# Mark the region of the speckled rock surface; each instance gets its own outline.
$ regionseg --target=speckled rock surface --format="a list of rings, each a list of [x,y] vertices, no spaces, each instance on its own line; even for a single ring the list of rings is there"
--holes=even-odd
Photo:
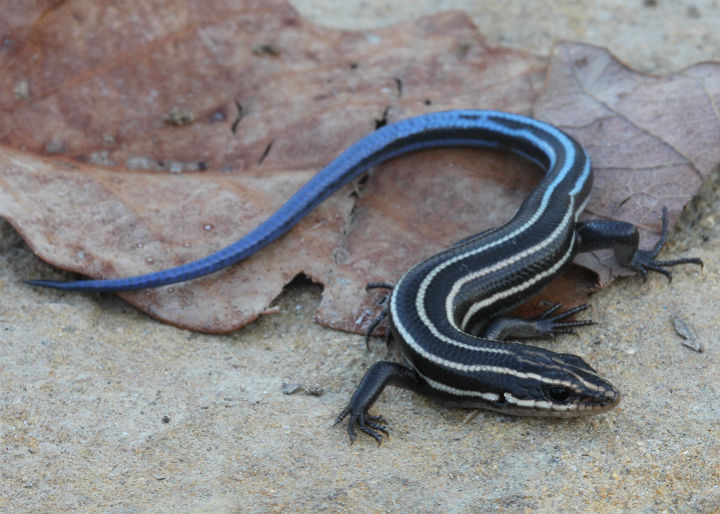
[[[702,257],[705,269],[680,268],[670,284],[662,277],[623,280],[591,297],[593,325],[576,337],[562,337],[551,343],[553,348],[582,355],[624,391],[621,406],[606,415],[576,420],[518,419],[485,412],[452,411],[405,391],[389,389],[375,407],[393,423],[391,437],[381,446],[362,436],[350,447],[343,427],[331,424],[369,364],[385,355],[380,343],[368,354],[361,337],[328,330],[311,323],[320,292],[309,284],[293,285],[277,302],[281,311],[226,337],[196,334],[161,325],[109,295],[64,294],[29,289],[20,280],[50,274],[4,221],[0,226],[0,511],[201,512],[319,511],[398,512],[716,511],[720,508],[720,293],[720,201],[717,172],[685,214],[664,255]],[[669,72],[718,55],[720,16],[715,2],[597,2],[346,1],[342,10],[332,1],[295,0],[294,6],[316,22],[343,28],[361,28],[389,24],[447,8],[466,9],[491,42],[547,54],[553,39],[574,39],[606,46],[631,66],[652,73]],[[685,347],[673,327],[673,316],[691,325],[706,350],[699,354]]]

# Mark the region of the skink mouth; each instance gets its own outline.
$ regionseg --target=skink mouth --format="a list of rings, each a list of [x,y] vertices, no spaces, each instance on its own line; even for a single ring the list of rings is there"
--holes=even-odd
[[[604,395],[600,397],[595,396],[577,404],[575,408],[569,408],[560,405],[551,407],[546,413],[535,413],[535,415],[553,417],[579,417],[583,416],[601,414],[609,411],[616,407],[619,403],[622,395],[618,390],[607,390]]]
[[[622,395],[620,391],[613,389],[611,395],[608,395],[608,402],[605,408],[605,410],[609,410],[613,408],[618,405],[621,399]]]
[[[536,401],[528,400],[515,405],[505,402],[484,403],[477,405],[450,403],[450,405],[462,407],[479,407],[505,414],[518,416],[564,418],[570,418],[601,414],[613,409],[621,401],[621,393],[614,389],[608,389],[601,395],[595,395],[587,397],[575,403],[561,404],[550,404],[546,401]]]
[[[611,410],[618,405],[621,399],[622,395],[619,391],[613,388],[606,390],[604,395],[599,398],[595,398],[590,402],[581,410],[580,414],[586,413],[589,414],[602,413]]]

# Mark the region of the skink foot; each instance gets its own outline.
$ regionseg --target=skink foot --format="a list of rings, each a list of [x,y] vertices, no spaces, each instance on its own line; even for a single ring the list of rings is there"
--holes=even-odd
[[[703,263],[701,259],[697,258],[687,258],[664,261],[654,260],[659,253],[666,242],[667,236],[667,208],[663,206],[662,215],[662,228],[661,235],[654,248],[650,250],[638,250],[635,255],[630,265],[632,269],[638,272],[642,275],[644,280],[648,277],[648,271],[659,272],[667,277],[670,282],[672,279],[672,272],[664,268],[684,264],[695,264],[703,267]]]

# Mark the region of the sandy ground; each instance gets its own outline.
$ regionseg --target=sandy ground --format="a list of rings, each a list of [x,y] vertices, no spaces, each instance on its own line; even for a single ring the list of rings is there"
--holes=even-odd
[[[0,224],[0,510],[6,512],[100,511],[105,512],[228,512],[292,511],[421,512],[720,511],[720,350],[719,335],[720,205],[716,173],[686,212],[664,255],[702,257],[705,270],[687,267],[677,271],[671,285],[662,277],[624,279],[590,298],[592,318],[599,324],[583,329],[580,336],[557,338],[552,348],[581,354],[624,391],[623,403],[608,415],[567,421],[513,418],[496,414],[447,409],[403,390],[389,389],[375,407],[393,423],[392,436],[380,447],[364,436],[350,447],[344,428],[331,423],[370,363],[386,356],[380,343],[368,354],[361,337],[324,329],[311,322],[320,289],[308,284],[295,284],[276,302],[281,311],[228,336],[211,336],[178,330],[150,319],[112,296],[65,294],[29,289],[20,280],[50,274],[49,267],[36,259],[6,222]],[[570,39],[604,45],[635,69],[661,74],[718,56],[720,16],[716,2],[584,1],[364,1],[296,0],[292,3],[314,22],[347,29],[377,27],[450,8],[467,10],[490,42],[547,54],[553,40]],[[677,316],[693,328],[706,351],[697,353],[683,346],[671,323]]]

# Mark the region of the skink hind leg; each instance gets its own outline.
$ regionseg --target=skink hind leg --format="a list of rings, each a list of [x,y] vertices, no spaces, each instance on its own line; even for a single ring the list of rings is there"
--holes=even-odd
[[[687,258],[664,261],[660,261],[655,259],[666,242],[667,236],[667,208],[663,208],[662,215],[662,228],[661,235],[654,248],[649,250],[639,250],[639,235],[636,227],[630,223],[624,222],[601,220],[595,220],[576,223],[576,233],[578,240],[578,252],[583,252],[601,249],[613,249],[618,262],[622,265],[636,271],[646,278],[649,270],[661,273],[671,280],[673,274],[665,268],[683,264],[694,264],[703,266],[703,262],[697,258]]]
[[[375,402],[386,386],[392,385],[420,392],[426,391],[426,386],[418,374],[413,370],[401,364],[385,361],[376,363],[367,371],[347,405],[336,418],[335,424],[339,423],[349,415],[347,430],[352,444],[356,438],[355,424],[362,431],[374,438],[379,445],[382,441],[382,433],[388,435],[389,428],[386,421],[383,417],[369,414],[368,410]]]
[[[672,273],[664,268],[682,264],[694,264],[703,266],[702,260],[698,258],[687,258],[662,261],[654,260],[659,253],[666,242],[667,238],[667,209],[665,206],[662,211],[662,225],[661,236],[652,250],[637,250],[635,255],[629,266],[633,269],[641,273],[645,280],[648,274],[648,270],[655,271],[664,274],[670,282],[672,279]]]
[[[373,332],[378,325],[387,317],[389,312],[388,308],[384,308],[381,312],[370,325],[367,330],[365,334],[365,339],[366,347],[369,351],[370,347],[369,342]],[[389,330],[386,336],[386,344],[389,340]]]
[[[386,289],[391,290],[395,287],[393,286],[395,285],[387,283],[383,282],[378,282],[374,283],[367,283],[365,288],[367,292],[373,289]]]
[[[388,309],[386,306],[370,325],[365,334],[365,341],[367,349],[370,349],[369,341],[375,328],[388,316]],[[393,290],[394,285],[387,283],[368,283],[365,288],[367,292],[373,289],[384,289]],[[389,341],[390,331],[386,333],[385,339],[386,345]],[[387,301],[388,295],[385,295],[380,302],[381,305]]]

